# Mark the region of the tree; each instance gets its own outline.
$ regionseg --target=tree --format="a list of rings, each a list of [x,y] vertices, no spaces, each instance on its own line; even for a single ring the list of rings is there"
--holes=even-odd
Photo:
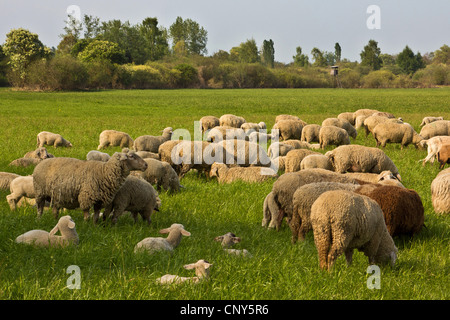
[[[295,64],[301,67],[307,67],[309,64],[309,59],[307,55],[302,54],[302,49],[299,45],[296,49],[296,54],[294,57],[293,55],[294,63]]]
[[[342,50],[340,45],[339,43],[335,43],[335,50],[334,54],[336,62],[340,62],[341,60],[341,54]]]
[[[101,30],[100,29],[100,21],[98,17],[94,17],[90,15],[84,15],[83,22],[85,31],[84,32],[84,38],[87,39],[92,39],[97,37]]]
[[[450,64],[450,47],[447,45],[443,45],[442,47],[434,52],[433,60],[432,61],[433,63],[437,63]]]
[[[325,58],[323,54],[318,48],[314,47],[311,52],[311,53],[313,57],[314,61],[313,65],[319,67],[323,67],[327,66],[327,63]]]
[[[158,27],[158,22],[157,18],[150,18],[148,17],[142,21],[142,22],[139,26],[139,31],[143,38],[145,42],[145,47],[148,55],[148,59],[153,61],[158,60],[168,53],[168,44],[165,32]]]
[[[363,66],[367,66],[374,70],[377,70],[381,68],[382,61],[380,57],[381,51],[378,47],[378,43],[374,40],[369,40],[368,44],[364,47],[363,51],[360,53],[361,61],[361,65]]]
[[[275,55],[274,43],[272,39],[268,40],[264,40],[263,42],[262,51],[262,60],[263,64],[270,66],[272,68],[274,67],[274,63],[275,59],[274,55]]]
[[[60,35],[63,39],[65,35],[72,35],[77,41],[80,37],[81,32],[83,28],[82,23],[82,22],[75,17],[71,15],[68,15],[68,18],[66,22],[66,26],[63,28],[65,32],[65,34]]]
[[[400,68],[403,73],[408,74],[412,74],[421,68],[424,68],[425,66],[424,62],[420,53],[414,54],[412,50],[407,46],[406,46],[402,52],[397,56],[396,62],[397,64]]]
[[[237,47],[233,47],[230,51],[230,53],[231,59],[239,62],[246,63],[255,63],[260,61],[260,58],[258,48],[254,39],[250,39],[245,42],[243,42]]]
[[[207,53],[206,45],[207,43],[207,31],[196,22],[190,19],[183,20],[181,17],[177,17],[175,22],[169,27],[169,34],[172,41],[173,48],[179,41],[183,40],[185,44],[188,54],[194,54],[203,55]]]
[[[79,53],[79,58],[84,61],[89,62],[97,60],[101,60],[106,61],[113,63],[124,63],[126,59],[123,50],[120,49],[118,44],[111,42],[103,40],[93,40],[83,51]]]

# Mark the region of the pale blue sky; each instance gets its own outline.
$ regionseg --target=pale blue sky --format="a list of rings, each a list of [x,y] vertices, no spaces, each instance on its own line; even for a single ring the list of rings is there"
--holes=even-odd
[[[338,1],[312,0],[280,0],[276,1],[260,0],[158,0],[130,0],[126,1],[86,0],[0,0],[0,44],[4,43],[6,34],[10,29],[22,27],[38,34],[43,43],[48,46],[57,46],[60,40],[59,35],[63,32],[64,22],[67,16],[66,9],[71,5],[78,5],[82,14],[97,16],[103,21],[113,19],[128,20],[133,24],[141,22],[145,17],[157,17],[160,25],[167,28],[174,22],[177,16],[195,20],[208,31],[208,55],[221,49],[227,51],[252,37],[260,47],[265,39],[273,39],[275,47],[275,60],[287,63],[291,62],[297,46],[301,46],[304,53],[310,54],[312,48],[316,47],[324,51],[334,51],[334,43],[339,42],[342,48],[342,57],[352,60],[361,60],[359,54],[370,39],[377,40],[383,53],[397,54],[407,45],[415,52],[419,51],[423,53],[434,51],[444,44],[450,45],[450,0],[432,0],[428,1],[410,0],[342,0]],[[378,5],[381,12],[381,30],[369,30],[365,24],[370,15],[366,11],[370,5]]]

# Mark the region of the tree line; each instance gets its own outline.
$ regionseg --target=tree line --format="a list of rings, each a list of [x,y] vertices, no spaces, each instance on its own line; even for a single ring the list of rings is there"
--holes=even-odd
[[[275,61],[275,45],[272,39],[264,40],[260,48],[254,39],[248,39],[228,51],[220,50],[209,55],[207,49],[208,33],[197,21],[180,17],[167,29],[159,25],[157,18],[149,17],[136,24],[119,20],[100,21],[98,17],[85,15],[81,21],[69,15],[57,48],[48,48],[39,39],[38,35],[24,29],[13,29],[7,34],[5,43],[0,46],[0,85],[35,90],[78,90],[112,88],[128,89],[139,88],[290,88],[333,87],[357,88],[426,87],[450,84],[450,48],[447,44],[432,52],[422,55],[407,46],[398,54],[382,53],[376,41],[371,39],[360,53],[361,62],[351,61],[342,57],[342,49],[339,43],[334,43],[334,51],[328,52],[315,47],[310,52],[312,59],[297,46],[291,62],[286,64]],[[339,66],[338,78],[330,75],[330,66]]]

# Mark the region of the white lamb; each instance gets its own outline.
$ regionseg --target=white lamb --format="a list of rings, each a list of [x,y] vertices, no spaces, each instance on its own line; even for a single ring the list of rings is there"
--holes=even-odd
[[[189,236],[192,234],[183,228],[185,227],[180,224],[173,224],[168,228],[166,228],[159,231],[159,233],[164,234],[168,234],[168,238],[156,237],[149,237],[144,239],[137,243],[134,249],[134,252],[145,251],[150,254],[154,253],[158,251],[171,251],[179,245],[181,241],[182,236]]]
[[[186,282],[195,283],[199,283],[200,281],[209,277],[210,270],[209,270],[212,264],[205,260],[201,259],[194,263],[184,265],[184,268],[188,270],[195,269],[196,277],[184,277],[176,275],[168,274],[164,275],[156,280],[160,284],[180,284]]]

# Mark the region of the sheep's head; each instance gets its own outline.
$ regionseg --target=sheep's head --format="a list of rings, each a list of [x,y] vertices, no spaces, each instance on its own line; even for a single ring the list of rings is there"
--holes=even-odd
[[[221,168],[225,168],[226,166],[226,164],[218,163],[214,162],[211,167],[210,173],[210,177],[219,177],[219,172]]]
[[[201,259],[202,260],[199,260],[195,263],[184,265],[184,268],[188,270],[195,269],[196,276],[197,276],[200,278],[204,277],[208,277],[210,272],[210,266],[211,268],[213,264],[212,264],[205,260]]]
[[[60,218],[56,226],[49,232],[51,234],[49,235],[54,235],[59,231],[61,231],[63,234],[65,230],[66,231],[72,230],[75,231],[75,223],[71,217],[72,216],[67,215]]]
[[[186,236],[190,236],[192,234],[186,230],[182,224],[172,224],[169,228],[161,229],[158,233],[165,234],[169,233],[173,231],[179,231],[182,235]]]
[[[135,170],[145,171],[148,167],[148,165],[146,161],[145,161],[133,151],[131,151],[127,153],[115,153],[112,158],[117,158],[125,163],[127,167],[130,171]]]
[[[214,240],[215,241],[221,242],[222,247],[230,247],[235,244],[240,242],[241,240],[241,238],[240,237],[236,237],[233,233],[229,232],[221,236],[216,237]]]
[[[43,160],[44,159],[49,158],[49,155],[46,148],[44,147],[40,147],[35,150],[35,153],[38,158]]]

